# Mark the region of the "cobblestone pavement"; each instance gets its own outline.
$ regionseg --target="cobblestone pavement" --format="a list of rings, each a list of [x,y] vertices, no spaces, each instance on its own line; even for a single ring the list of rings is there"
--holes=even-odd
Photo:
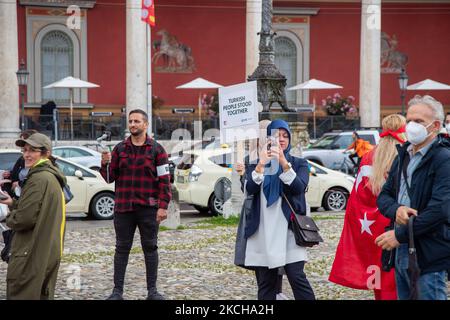
[[[160,263],[158,283],[159,291],[169,299],[212,299],[237,300],[256,299],[256,282],[253,272],[234,266],[233,260],[236,226],[215,226],[204,224],[189,224],[186,229],[160,231],[159,236]],[[68,229],[65,240],[65,250],[59,273],[55,299],[78,299],[103,300],[110,294],[113,284],[114,231],[112,226],[98,229],[90,228],[79,230]],[[319,246],[309,250],[309,261],[306,266],[306,273],[318,299],[373,299],[372,291],[355,290],[336,285],[327,280],[343,224],[343,213],[316,213],[317,221],[325,242]],[[145,268],[138,232],[137,231],[127,271],[124,298],[129,299],[144,299],[146,295]],[[6,263],[0,262],[0,299],[5,299],[6,293]],[[286,278],[283,284],[284,292],[289,298],[294,299]]]

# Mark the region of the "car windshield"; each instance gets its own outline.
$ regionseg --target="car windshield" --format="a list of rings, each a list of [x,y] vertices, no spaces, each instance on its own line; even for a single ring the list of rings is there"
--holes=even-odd
[[[316,142],[309,147],[308,149],[345,149],[353,142],[352,135],[346,135],[331,135],[325,136],[321,138]]]
[[[338,136],[334,135],[326,135],[328,136],[324,136],[318,140],[314,143],[309,146],[309,149],[329,149],[331,145],[333,145],[335,141]]]

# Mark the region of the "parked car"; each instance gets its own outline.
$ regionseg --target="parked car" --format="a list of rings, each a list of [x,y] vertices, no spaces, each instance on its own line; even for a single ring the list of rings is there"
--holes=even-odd
[[[76,163],[89,168],[93,170],[99,171],[101,166],[101,153],[89,148],[81,146],[57,146],[52,149],[53,155],[58,156]]]
[[[112,219],[114,211],[114,184],[107,184],[99,172],[95,171],[66,159],[63,159],[56,156],[57,160],[57,164],[59,168],[67,178],[67,182],[74,196],[73,200],[68,203],[66,209],[66,213],[74,213],[82,212],[95,219],[101,220]],[[4,149],[0,151],[0,170],[11,170],[18,158],[22,155],[20,151],[12,149]]]
[[[353,172],[353,163],[349,160],[348,155],[343,151],[353,142],[352,135],[353,131],[346,131],[344,132],[332,132],[324,134],[322,137],[312,144],[307,147],[303,152],[303,157],[306,159],[325,167],[335,170],[339,170],[348,173]],[[371,145],[377,145],[380,139],[378,130],[358,130],[357,132],[362,139],[370,142]]]
[[[185,151],[183,157],[175,170],[175,186],[178,192],[180,200],[192,205],[199,211],[203,213],[211,212],[214,215],[219,215],[223,213],[223,202],[214,195],[214,189],[219,179],[226,178],[231,181],[232,168],[230,167],[232,150],[229,148],[221,149]],[[314,163],[309,162],[311,166],[311,176],[306,197],[308,202],[312,208],[316,208],[323,207],[327,210],[340,211],[344,210],[347,204],[348,197],[353,187],[354,178],[341,172],[335,171],[321,166]]]
[[[202,149],[209,150],[221,148],[226,148],[229,146],[226,144],[222,144],[221,145],[220,140],[215,139],[213,140],[206,140],[200,141],[192,145],[192,149],[191,148],[187,149],[188,150],[194,150]],[[174,183],[174,177],[175,169],[178,165],[183,157],[183,154],[185,150],[181,150],[181,151],[169,154],[168,156],[169,164],[169,168],[171,179],[171,183]]]

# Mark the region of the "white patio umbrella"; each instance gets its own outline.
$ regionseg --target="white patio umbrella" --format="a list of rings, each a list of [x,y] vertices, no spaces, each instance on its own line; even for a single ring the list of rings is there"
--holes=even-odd
[[[223,87],[222,85],[212,82],[211,82],[200,77],[191,81],[176,87],[178,89],[217,89]],[[199,121],[201,121],[201,93],[199,93],[198,105],[199,111]]]
[[[407,90],[450,90],[450,85],[449,85],[435,81],[430,79],[426,79],[417,83],[407,86]]]
[[[70,76],[48,85],[44,87],[44,89],[57,88],[68,88],[70,92],[70,115],[71,135],[71,139],[72,141],[74,136],[73,133],[73,89],[76,88],[94,88],[99,87],[99,85],[85,81]]]
[[[289,88],[286,90],[314,90],[333,89],[339,89],[343,88],[342,86],[330,83],[315,79],[310,79],[310,80]],[[316,109],[315,92],[313,91],[313,114],[314,138],[316,138],[316,124],[315,113]]]

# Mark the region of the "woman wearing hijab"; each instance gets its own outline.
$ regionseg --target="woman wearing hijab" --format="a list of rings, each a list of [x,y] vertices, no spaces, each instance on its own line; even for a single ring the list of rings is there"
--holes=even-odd
[[[303,270],[307,257],[306,248],[296,245],[294,236],[289,227],[291,211],[283,195],[285,195],[298,214],[306,214],[305,192],[309,181],[309,172],[306,160],[291,156],[289,152],[291,147],[291,133],[288,124],[282,120],[274,120],[267,128],[269,142],[261,149],[257,163],[248,165],[245,172],[246,178],[245,189],[248,195],[253,195],[251,211],[247,218],[244,236],[247,241],[245,252],[244,266],[254,270],[258,286],[258,300],[275,300],[277,291],[278,267],[284,267],[287,276],[296,300],[314,300],[315,296]]]

